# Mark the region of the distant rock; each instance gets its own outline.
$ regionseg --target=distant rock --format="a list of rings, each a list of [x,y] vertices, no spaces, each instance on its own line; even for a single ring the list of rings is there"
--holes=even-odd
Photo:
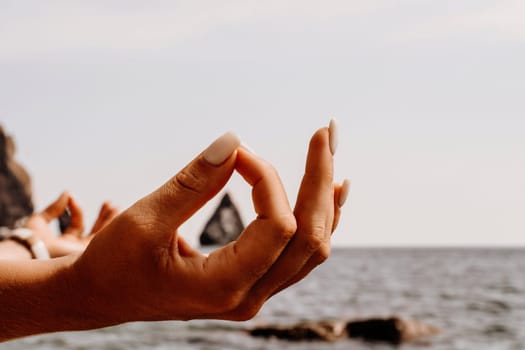
[[[382,341],[397,344],[404,342],[410,342],[425,337],[439,333],[439,329],[416,320],[402,319],[396,316],[387,318],[375,318],[359,320],[349,321],[346,326],[346,330],[349,337],[354,338],[360,338],[371,341]]]
[[[205,226],[199,238],[201,246],[218,245],[224,245],[237,239],[240,234],[244,229],[244,225],[241,218],[238,210],[231,200],[230,196],[227,192],[221,200],[219,205]]]
[[[292,341],[316,340],[329,341],[333,341],[346,336],[346,323],[343,321],[330,321],[309,322],[303,322],[296,325],[288,326],[270,326],[262,326],[254,328],[248,331],[252,336],[269,338],[272,337]]]
[[[345,321],[319,321],[303,322],[295,325],[287,326],[261,326],[253,328],[248,331],[252,336],[267,337],[272,337],[292,341],[306,341],[310,340],[329,341],[334,341],[343,338],[358,338],[368,341],[379,341],[393,344],[397,344],[414,341],[424,337],[436,334],[440,331],[437,328],[415,320],[402,319],[398,317],[391,317],[387,318],[375,318]]]
[[[27,171],[14,159],[16,148],[13,140],[4,130],[0,125],[0,226],[14,227],[16,221],[33,213],[34,208],[32,200],[31,179]]]

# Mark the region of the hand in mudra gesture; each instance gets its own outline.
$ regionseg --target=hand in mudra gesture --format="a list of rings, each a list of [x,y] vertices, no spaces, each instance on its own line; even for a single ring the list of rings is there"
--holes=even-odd
[[[305,171],[294,208],[290,206],[278,173],[270,164],[240,145],[240,141],[234,134],[226,133],[164,185],[126,210],[95,236],[83,254],[69,266],[68,275],[78,306],[74,314],[83,316],[85,329],[138,320],[184,320],[202,318],[245,320],[254,316],[266,300],[276,293],[301,279],[327,258],[330,252],[330,238],[339,218],[340,209],[348,192],[348,181],[339,186],[333,183],[333,156],[337,139],[335,126],[319,129],[313,136],[310,142]],[[207,256],[189,246],[177,232],[180,226],[223,188],[234,171],[238,172],[252,188],[252,200],[257,217],[246,228],[238,240],[216,250]]]
[[[104,202],[100,209],[98,216],[90,231],[86,235],[84,228],[84,215],[82,209],[74,197],[68,192],[63,192],[60,196],[47,207],[40,212],[35,213],[29,217],[25,227],[31,229],[35,237],[43,241],[51,257],[58,257],[74,253],[78,253],[83,251],[91,239],[118,214],[118,208],[114,206],[108,201]],[[67,208],[70,210],[71,216],[69,225],[60,236],[56,236],[51,226]]]

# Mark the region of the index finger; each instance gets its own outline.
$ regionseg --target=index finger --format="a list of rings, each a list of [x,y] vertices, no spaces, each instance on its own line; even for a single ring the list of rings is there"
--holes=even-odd
[[[208,266],[214,266],[214,273],[228,288],[243,289],[248,289],[261,277],[267,272],[280,255],[296,231],[296,222],[277,171],[270,164],[241,147],[237,155],[236,169],[241,175],[252,187],[252,198],[257,216],[255,220],[251,222],[237,240],[211,254],[208,258]]]

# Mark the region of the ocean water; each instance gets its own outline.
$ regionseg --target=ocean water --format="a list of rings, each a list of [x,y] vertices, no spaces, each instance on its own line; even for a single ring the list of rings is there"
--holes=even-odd
[[[31,337],[0,344],[0,349],[16,350],[27,349],[112,349],[186,349],[190,350],[247,349],[376,349],[394,349],[392,345],[345,339],[333,343],[315,342],[290,342],[273,339],[252,338],[244,330],[255,325],[272,323],[291,324],[303,320],[340,319],[395,315],[416,319],[441,328],[441,333],[416,343],[403,344],[395,349],[459,350],[464,349],[525,349],[525,249],[348,249],[336,248],[327,262],[318,268],[305,280],[271,299],[253,320],[241,323],[217,321],[134,323],[95,331],[60,333]]]

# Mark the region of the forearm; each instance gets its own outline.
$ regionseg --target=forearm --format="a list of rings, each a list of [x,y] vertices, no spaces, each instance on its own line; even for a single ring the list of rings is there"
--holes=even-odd
[[[62,258],[47,260],[0,260],[0,305],[2,305],[2,311],[0,315],[0,341],[47,332],[52,332],[86,328],[83,320],[84,316],[78,312],[82,303],[78,301],[78,296],[70,282],[70,274],[71,266],[75,259],[74,255]]]
[[[20,244],[12,240],[7,239],[0,242],[0,259],[19,259],[28,260],[32,258],[30,251],[26,248]]]
[[[78,242],[72,241],[62,238],[60,239],[56,239],[50,242],[47,246],[49,253],[51,257],[59,257],[67,255],[74,253],[81,253],[85,248],[86,244]]]

